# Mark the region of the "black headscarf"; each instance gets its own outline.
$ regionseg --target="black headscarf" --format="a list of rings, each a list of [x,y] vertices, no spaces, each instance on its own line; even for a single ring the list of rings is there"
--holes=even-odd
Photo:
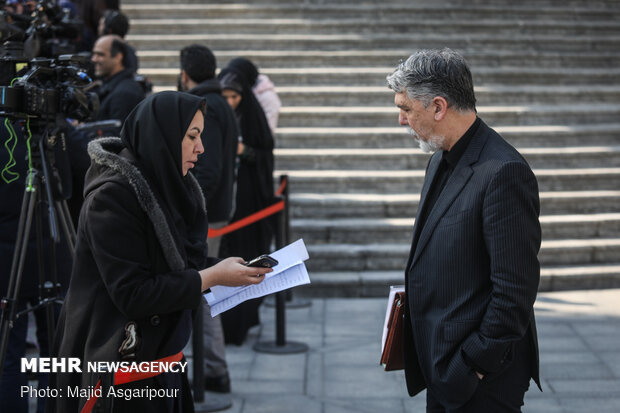
[[[272,204],[274,200],[273,182],[274,160],[273,152],[274,146],[274,140],[263,110],[255,96],[248,80],[254,72],[247,73],[239,69],[248,69],[247,65],[229,66],[223,69],[218,76],[223,90],[232,84],[240,84],[242,89],[242,99],[235,111],[239,120],[240,131],[244,145],[250,149],[252,156],[242,156],[238,172],[236,209],[233,220],[241,218],[260,210]],[[267,228],[263,228],[259,237],[262,241],[255,244],[259,247],[242,251],[235,248],[230,251],[231,255],[237,255],[249,260],[261,249],[263,254],[266,249],[262,244],[267,244],[267,249],[271,238],[271,231]],[[250,244],[248,240],[252,236],[245,236],[241,230],[231,234],[229,238],[239,237],[240,241],[232,244]],[[264,220],[254,225],[254,227],[265,227],[270,225]],[[240,59],[236,59],[232,62],[240,62]]]
[[[273,180],[274,159],[273,154],[274,140],[263,110],[251,89],[258,75],[255,65],[245,59],[234,60],[220,72],[219,78],[222,84],[222,89],[227,88],[235,90],[237,84],[241,86],[242,99],[236,111],[244,144],[252,150],[253,156],[242,157],[238,171],[236,207],[233,222],[274,203]],[[226,235],[222,239],[220,252],[221,256],[239,256],[247,260],[269,251],[273,233],[273,227],[270,219],[265,219]],[[222,314],[222,319],[225,341],[240,344],[245,340],[248,328],[259,323],[258,309],[261,299],[247,301]]]
[[[186,93],[166,91],[151,95],[138,104],[127,118],[121,131],[121,138],[125,146],[131,153],[159,201],[169,220],[177,233],[173,234],[184,247],[186,251],[191,257],[194,239],[190,234],[200,218],[201,213],[196,196],[188,182],[189,176],[183,176],[182,167],[182,141],[189,126],[198,109],[204,113],[205,103],[204,99]]]
[[[249,60],[242,57],[238,57],[229,62],[227,67],[235,70],[243,74],[246,80],[252,88],[255,84],[259,74],[258,68]]]
[[[242,99],[235,111],[239,119],[239,124],[244,144],[252,148],[256,154],[256,171],[262,178],[258,190],[262,193],[262,197],[270,201],[273,196],[273,180],[272,175],[274,167],[273,151],[274,147],[274,140],[263,109],[253,93],[251,81],[256,79],[257,71],[251,69],[254,65],[239,64],[246,60],[239,57],[230,63],[237,62],[235,66],[230,65],[222,69],[218,77],[221,83],[222,89],[231,89],[236,90],[240,84]]]

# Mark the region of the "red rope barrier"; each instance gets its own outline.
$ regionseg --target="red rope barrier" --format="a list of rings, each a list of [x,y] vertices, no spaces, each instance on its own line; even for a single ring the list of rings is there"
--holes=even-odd
[[[208,238],[212,238],[221,236],[227,234],[236,230],[254,223],[278,212],[284,209],[285,202],[282,200],[262,210],[252,214],[227,226],[220,229],[209,229],[208,234]]]
[[[280,186],[276,192],[276,196],[280,196],[283,193],[286,186],[288,182],[287,183],[287,178],[283,178],[281,183]]]
[[[117,371],[114,376],[114,385],[119,385],[149,378],[154,377],[162,373],[149,371],[145,372],[135,372],[133,371],[129,372]],[[172,362],[179,362],[183,356],[183,352],[178,353],[155,361],[155,363],[164,363],[168,364]],[[137,363],[138,365],[143,364],[149,365],[149,362],[145,362],[141,363]]]
[[[119,371],[114,372],[114,385],[119,385],[137,381],[157,376],[162,372],[137,372],[131,371],[129,372]],[[81,413],[90,413],[94,407],[95,404],[98,399],[97,391],[101,386],[101,379],[99,379],[93,392],[93,394],[87,401],[81,410]],[[156,360],[155,363],[164,363],[177,362],[181,360],[183,356],[182,352],[160,359]],[[147,361],[142,363],[148,363]],[[142,364],[141,362],[136,364]]]
[[[212,238],[219,237],[254,223],[278,212],[284,209],[285,204],[284,199],[262,210],[252,214],[244,218],[219,229],[208,229],[208,238]],[[280,196],[283,192],[288,183],[286,178],[284,178],[276,192],[276,196]]]

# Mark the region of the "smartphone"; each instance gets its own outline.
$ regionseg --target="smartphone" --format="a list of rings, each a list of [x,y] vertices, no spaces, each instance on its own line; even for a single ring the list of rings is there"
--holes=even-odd
[[[253,259],[245,264],[246,266],[253,267],[262,267],[271,268],[277,265],[278,265],[278,261],[272,257],[266,254],[260,256]]]

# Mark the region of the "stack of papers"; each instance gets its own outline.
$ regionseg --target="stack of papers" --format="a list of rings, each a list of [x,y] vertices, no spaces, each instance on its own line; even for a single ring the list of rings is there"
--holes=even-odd
[[[266,274],[264,281],[259,284],[240,287],[215,286],[211,288],[209,293],[203,295],[211,308],[211,315],[213,317],[224,312],[247,300],[260,297],[277,292],[300,285],[309,284],[310,280],[304,261],[309,258],[306,246],[301,238],[291,244],[269,255],[278,260],[278,264],[273,268],[273,272]]]

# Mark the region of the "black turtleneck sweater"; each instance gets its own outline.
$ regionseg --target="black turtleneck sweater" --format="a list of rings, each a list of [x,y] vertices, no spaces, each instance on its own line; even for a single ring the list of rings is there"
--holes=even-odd
[[[426,198],[425,206],[417,218],[419,228],[414,242],[416,246],[421,232],[428,216],[454,170],[473,137],[480,124],[480,118],[476,117],[475,121],[460,139],[454,145],[449,151],[443,151],[441,160],[437,171]]]

